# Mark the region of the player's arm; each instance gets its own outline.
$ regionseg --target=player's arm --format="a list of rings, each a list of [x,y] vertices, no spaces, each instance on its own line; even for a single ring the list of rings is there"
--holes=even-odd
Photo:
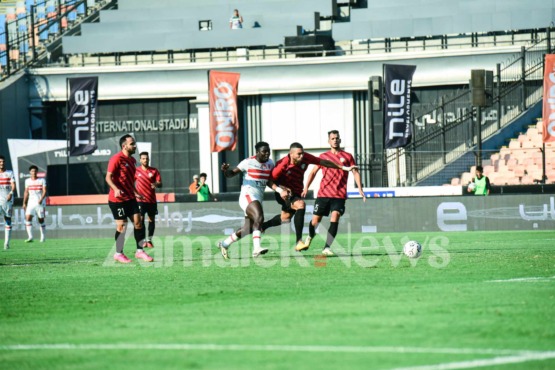
[[[289,197],[291,190],[288,188],[284,186],[279,186],[271,180],[267,180],[267,186],[269,187],[277,193],[280,194],[281,198],[285,200]]]
[[[23,202],[23,209],[25,210],[27,206],[29,195],[29,191],[27,185],[25,188]]]
[[[348,172],[359,168],[356,166],[341,166],[343,165],[328,160],[322,159],[320,159],[319,165],[324,167],[331,168],[339,169]]]
[[[322,167],[318,166],[314,166],[312,170],[309,174],[304,188],[302,194],[301,192],[301,197],[304,198],[305,198],[308,192],[308,190],[315,177],[317,173],[320,169]]]
[[[221,170],[226,178],[231,178],[237,175],[243,171],[240,168],[236,167],[230,170],[230,164],[224,163],[223,163],[221,167]]]
[[[121,196],[121,191],[112,180],[112,172],[108,171],[105,178],[106,183],[108,184],[110,188],[114,191],[114,195],[116,198]]]
[[[155,181],[151,184],[151,185],[153,189],[157,188],[161,188],[162,186],[161,176],[159,172],[160,171],[156,171]]]
[[[14,180],[12,179],[10,183],[11,189],[6,198],[6,200],[9,202],[14,196],[15,198],[15,191],[16,185]]]
[[[486,184],[486,195],[489,195],[490,194],[491,186],[489,179],[489,177],[485,176]]]
[[[47,187],[45,183],[42,187],[42,193],[41,198],[40,198],[38,203],[41,204],[44,200],[46,197]]]
[[[358,170],[358,168],[352,170],[354,176],[355,182],[359,191],[359,194],[362,196],[363,202],[366,202],[366,197],[363,190],[362,185],[360,173]]]

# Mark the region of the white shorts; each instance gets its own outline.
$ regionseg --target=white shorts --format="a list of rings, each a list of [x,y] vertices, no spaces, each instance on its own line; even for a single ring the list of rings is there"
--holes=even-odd
[[[2,216],[10,218],[12,217],[13,206],[13,202],[1,201],[0,204],[0,217]]]
[[[244,212],[246,217],[246,210],[249,204],[257,200],[261,203],[263,202],[263,192],[249,186],[243,186],[240,195],[239,200],[239,204],[241,208]]]
[[[42,204],[38,204],[34,203],[35,204],[28,204],[26,208],[25,215],[28,216],[35,216],[35,215],[40,219],[44,219],[45,217],[45,208]]]

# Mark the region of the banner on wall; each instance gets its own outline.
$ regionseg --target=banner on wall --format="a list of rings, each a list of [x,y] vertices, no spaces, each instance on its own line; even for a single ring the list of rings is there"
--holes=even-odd
[[[544,143],[549,142],[555,142],[555,54],[547,54],[545,57],[545,63],[543,93],[543,123],[542,138]]]
[[[209,103],[211,150],[213,152],[220,152],[226,150],[236,150],[237,138],[239,126],[237,106],[238,86],[240,73],[209,71]]]
[[[69,127],[68,131],[69,139],[69,156],[79,156],[93,153],[97,149],[96,130],[97,105],[98,101],[98,77],[85,77],[83,78],[67,78],[67,84],[69,88],[67,123]]]
[[[392,149],[406,146],[411,142],[412,136],[412,127],[410,123],[411,115],[411,99],[412,81],[416,66],[404,65],[394,65],[384,64],[384,87],[385,91],[384,108],[384,134],[385,140],[384,145],[385,149]]]

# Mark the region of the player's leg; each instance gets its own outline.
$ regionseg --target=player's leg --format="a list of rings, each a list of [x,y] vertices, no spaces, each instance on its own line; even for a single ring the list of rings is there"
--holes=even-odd
[[[12,203],[10,202],[5,202],[4,204],[0,204],[0,216],[2,215],[4,216],[5,224],[5,236],[4,249],[9,249],[9,245],[11,237],[11,230],[12,222],[11,218],[13,209],[12,207]]]
[[[45,242],[46,238],[46,234],[45,229],[46,231],[45,218],[45,207],[44,207],[40,205],[36,207],[36,209],[37,219],[39,223],[41,237],[40,238],[40,243]]]
[[[295,250],[302,251],[308,249],[302,240],[302,236],[304,224],[305,209],[306,205],[304,201],[298,197],[292,197],[292,203],[291,208],[295,211],[294,222],[296,237],[296,243]]]
[[[30,210],[28,206],[26,210],[25,221],[25,226],[27,233],[28,237],[29,238],[24,241],[26,242],[33,242],[32,220],[33,217],[32,214],[29,212]]]
[[[143,222],[141,222],[141,215],[137,203],[134,201],[129,201],[128,205],[130,212],[128,213],[132,213],[132,217],[129,218],[132,220],[134,227],[134,238],[136,242],[136,249],[135,258],[143,260],[147,262],[152,262],[154,259],[145,252],[144,253],[143,247],[145,240],[146,233]]]
[[[147,214],[148,224],[148,235],[147,240],[145,244],[146,247],[153,248],[152,240],[155,230],[155,214],[156,214],[153,210],[149,210]]]
[[[109,202],[109,206],[115,221],[116,225],[116,229],[114,238],[116,245],[116,252],[113,259],[121,263],[129,263],[132,261],[123,253],[125,241],[125,236],[127,225],[127,217],[125,211],[124,203]]]
[[[313,215],[312,219],[309,223],[309,234],[306,239],[304,244],[308,247],[309,247],[313,238],[314,238],[316,233],[316,229],[321,221],[322,217],[323,216],[317,215]]]
[[[11,217],[4,216],[5,224],[5,236],[4,249],[9,249],[9,245],[11,237],[11,230],[12,222]]]
[[[256,257],[260,255],[268,252],[268,248],[261,248],[261,228],[264,221],[264,217],[262,205],[258,200],[250,203],[246,210],[247,215],[250,220],[252,225],[253,251],[253,257]]]
[[[326,239],[326,243],[322,252],[325,255],[334,255],[330,248],[334,241],[337,234],[339,221],[345,210],[345,199],[331,199],[330,202],[331,215],[330,218],[330,224],[327,235]]]

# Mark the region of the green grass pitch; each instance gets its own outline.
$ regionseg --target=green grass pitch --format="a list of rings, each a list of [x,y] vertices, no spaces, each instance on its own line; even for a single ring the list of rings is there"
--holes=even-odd
[[[134,258],[132,240],[126,243],[126,254],[134,261],[128,265],[113,264],[113,242],[109,237],[98,239],[62,239],[26,244],[21,240],[12,240],[10,251],[0,251],[0,369],[393,369],[555,369],[555,231],[496,232],[381,234],[338,235],[335,257],[320,257],[323,241],[318,236],[309,250],[302,254],[292,251],[293,240],[270,234],[262,239],[271,252],[255,260],[249,257],[251,238],[231,247],[232,260],[224,262],[214,246],[217,236],[195,237],[171,236],[155,238],[154,264],[138,263]],[[401,255],[402,243],[410,238],[420,241],[424,247],[422,256],[415,261]]]

